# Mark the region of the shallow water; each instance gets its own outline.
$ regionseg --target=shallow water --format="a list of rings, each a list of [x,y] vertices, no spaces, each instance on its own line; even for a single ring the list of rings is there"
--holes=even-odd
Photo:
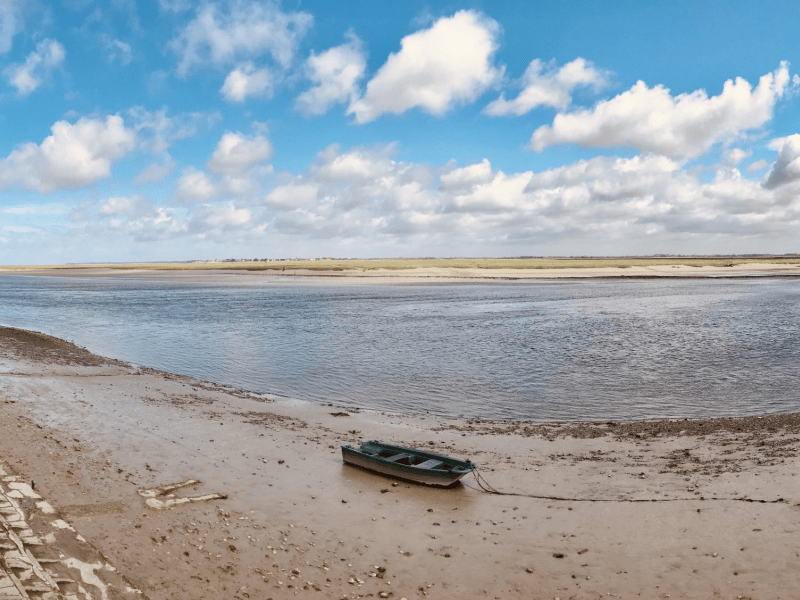
[[[264,393],[393,412],[507,419],[558,420],[617,420],[676,417],[711,417],[800,410],[800,281],[783,279],[512,282],[456,284],[370,285],[316,285],[313,280],[262,278],[224,283],[161,278],[0,276],[0,323],[44,332],[69,340],[102,355]]]

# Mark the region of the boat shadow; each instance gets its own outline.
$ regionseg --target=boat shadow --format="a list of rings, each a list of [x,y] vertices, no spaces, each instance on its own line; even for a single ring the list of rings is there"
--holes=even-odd
[[[471,501],[473,495],[465,484],[460,480],[447,486],[440,486],[430,485],[392,475],[387,475],[358,466],[342,462],[341,473],[347,480],[360,485],[372,486],[377,485],[382,486],[377,492],[386,493],[395,490],[394,483],[398,489],[403,488],[414,491],[423,495],[428,499],[439,498],[450,501],[457,500],[462,504]]]

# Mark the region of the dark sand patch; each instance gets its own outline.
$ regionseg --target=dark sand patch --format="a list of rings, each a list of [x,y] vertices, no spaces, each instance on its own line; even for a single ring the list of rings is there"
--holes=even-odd
[[[74,366],[101,366],[108,365],[127,366],[126,363],[96,355],[85,349],[69,342],[42,333],[9,327],[0,326],[0,356],[7,358],[12,358],[39,363]]]

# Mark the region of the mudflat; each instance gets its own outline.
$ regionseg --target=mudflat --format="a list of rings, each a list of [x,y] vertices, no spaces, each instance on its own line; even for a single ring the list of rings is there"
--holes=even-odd
[[[16,491],[29,539],[46,539],[65,580],[84,581],[83,590],[97,597],[166,599],[271,598],[578,598],[794,598],[800,588],[800,413],[692,421],[677,420],[624,423],[549,423],[465,421],[351,411],[345,408],[270,397],[109,360],[50,336],[0,327],[0,459],[5,485]],[[499,490],[521,495],[491,495],[478,489],[474,478],[453,489],[434,489],[393,480],[342,464],[339,445],[365,439],[429,448],[478,463],[485,480]],[[67,525],[85,542],[86,549],[59,534]],[[47,503],[47,519],[27,495],[34,491]],[[8,567],[15,576],[28,572]]]

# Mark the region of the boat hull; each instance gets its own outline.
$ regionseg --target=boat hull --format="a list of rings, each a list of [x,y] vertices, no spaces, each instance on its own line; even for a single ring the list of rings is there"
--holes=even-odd
[[[422,468],[409,464],[399,464],[387,461],[379,456],[373,456],[364,453],[348,445],[342,445],[342,457],[344,463],[395,478],[432,486],[447,487],[456,484],[462,477],[470,472],[473,465],[468,461],[460,461],[456,459],[435,453],[397,446],[381,445],[385,448],[400,452],[404,451],[423,458],[433,460],[437,459],[443,462],[448,469],[434,469]]]

